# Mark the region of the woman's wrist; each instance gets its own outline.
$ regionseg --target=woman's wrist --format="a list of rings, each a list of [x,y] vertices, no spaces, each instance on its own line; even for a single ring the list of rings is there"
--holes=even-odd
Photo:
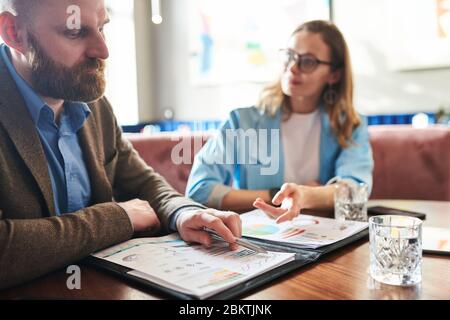
[[[298,185],[297,190],[298,188],[299,199],[300,204],[299,202],[300,209],[305,209],[312,208],[314,207],[315,189],[317,188],[304,185]]]
[[[301,208],[310,209],[328,209],[334,207],[334,186],[321,186],[315,187],[311,186],[299,185],[298,188],[300,196]]]
[[[273,188],[268,190],[269,196],[269,202],[272,202],[272,200],[275,196],[280,190],[280,188]]]

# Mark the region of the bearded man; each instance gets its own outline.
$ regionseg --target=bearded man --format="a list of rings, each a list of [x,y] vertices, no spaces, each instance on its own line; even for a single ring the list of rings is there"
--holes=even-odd
[[[104,96],[105,84],[105,61],[109,54],[105,40],[104,27],[109,20],[103,0],[0,0],[0,34],[5,44],[0,46],[0,289],[20,284],[77,261],[96,251],[131,238],[138,233],[157,234],[161,228],[167,231],[178,231],[184,240],[209,245],[212,240],[203,228],[212,228],[230,243],[232,249],[236,248],[235,239],[241,235],[241,223],[238,214],[208,209],[180,195],[169,186],[166,181],[141,159],[128,141],[124,140],[110,105]],[[80,9],[80,26],[76,28],[69,22],[69,8],[74,6]]]

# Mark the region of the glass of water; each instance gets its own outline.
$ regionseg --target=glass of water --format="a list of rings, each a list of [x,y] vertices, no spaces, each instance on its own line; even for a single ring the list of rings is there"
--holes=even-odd
[[[335,184],[334,197],[335,218],[338,220],[344,220],[367,221],[367,212],[368,190],[368,186],[363,183],[357,183],[350,180],[341,180]]]
[[[422,221],[416,218],[403,216],[374,216],[369,219],[370,247],[370,272],[372,277],[376,280],[383,283],[394,285],[401,285],[408,286],[417,284],[421,282],[422,274]]]

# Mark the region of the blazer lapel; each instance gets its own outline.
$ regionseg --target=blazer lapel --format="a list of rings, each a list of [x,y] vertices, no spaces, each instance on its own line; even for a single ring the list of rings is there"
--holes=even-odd
[[[25,103],[16,86],[4,62],[0,58],[0,122],[8,133],[18,152],[33,176],[41,190],[49,211],[50,215],[56,215],[55,210],[53,193],[47,164],[45,156],[39,136]]]
[[[88,169],[91,183],[92,195],[92,201],[94,204],[99,203],[111,202],[113,197],[112,187],[108,179],[103,165],[104,163],[104,152],[100,145],[98,130],[93,113],[92,112],[83,127],[79,133],[80,143],[87,168]],[[97,105],[92,108],[98,107]]]

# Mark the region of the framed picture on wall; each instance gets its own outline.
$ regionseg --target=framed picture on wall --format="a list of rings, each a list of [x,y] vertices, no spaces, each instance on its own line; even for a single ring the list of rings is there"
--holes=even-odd
[[[279,72],[278,49],[285,47],[291,33],[298,25],[309,20],[317,19],[330,20],[330,0],[214,0],[190,0],[189,15],[190,80],[193,85],[208,86],[247,82],[262,83],[273,81]]]

